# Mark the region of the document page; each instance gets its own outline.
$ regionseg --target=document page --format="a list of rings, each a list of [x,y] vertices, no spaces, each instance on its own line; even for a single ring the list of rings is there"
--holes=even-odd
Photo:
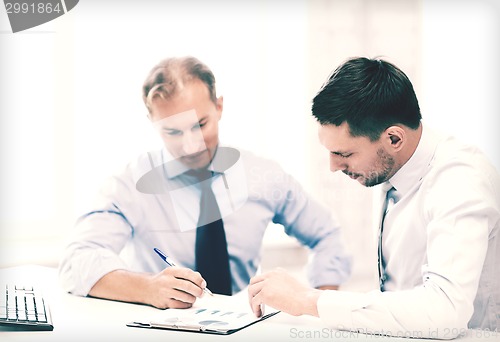
[[[206,294],[201,298],[197,300],[191,308],[187,309],[168,309],[160,311],[152,317],[146,317],[127,324],[128,326],[150,328],[158,328],[195,331],[211,333],[229,334],[280,312],[270,307],[264,307],[264,316],[259,318],[252,312],[248,301],[246,289],[233,296],[219,295],[215,294],[212,296]]]

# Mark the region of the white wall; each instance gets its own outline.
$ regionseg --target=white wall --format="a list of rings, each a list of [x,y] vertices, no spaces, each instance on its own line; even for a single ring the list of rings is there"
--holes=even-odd
[[[486,152],[496,167],[500,170],[500,156],[499,152],[500,140],[497,131],[500,126],[500,76],[500,2],[491,0],[469,1],[464,0],[458,1],[445,0],[435,1],[424,1],[423,12],[423,31],[422,78],[421,105],[424,118],[431,124],[450,131],[463,140],[477,145]]]
[[[0,266],[26,262],[55,263],[64,238],[72,226],[77,210],[90,200],[103,178],[141,151],[159,145],[145,117],[140,90],[145,75],[154,64],[165,56],[193,54],[212,67],[225,100],[225,108],[221,124],[222,138],[226,141],[276,159],[321,201],[337,212],[344,229],[346,245],[355,256],[354,275],[349,286],[360,289],[368,287],[374,276],[374,252],[371,229],[371,191],[344,177],[328,172],[327,153],[317,141],[315,123],[310,114],[310,101],[330,72],[346,58],[354,55],[385,56],[403,69],[413,82],[426,120],[478,144],[496,159],[498,142],[492,127],[498,127],[498,36],[498,8],[493,1],[449,1],[351,0],[229,1],[225,0],[162,2],[153,0],[137,2],[87,0],[79,3],[69,14],[26,32],[12,34],[4,11],[0,11],[0,44],[2,52],[0,63],[1,161]]]

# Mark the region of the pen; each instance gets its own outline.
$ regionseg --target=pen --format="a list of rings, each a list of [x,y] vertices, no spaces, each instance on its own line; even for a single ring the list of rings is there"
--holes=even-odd
[[[166,255],[160,250],[158,248],[154,248],[154,250],[160,257],[163,260],[170,266],[176,266],[176,265],[172,260],[171,258],[170,258]],[[213,296],[213,293],[207,288],[209,287],[205,287],[203,290],[204,292],[209,294],[209,295]]]

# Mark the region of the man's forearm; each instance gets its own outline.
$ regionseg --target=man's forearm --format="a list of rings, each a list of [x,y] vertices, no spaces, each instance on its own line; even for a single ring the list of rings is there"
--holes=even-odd
[[[105,275],[95,283],[89,292],[90,296],[128,302],[149,304],[147,297],[148,292],[147,288],[150,282],[151,276],[150,274],[142,273],[136,273],[124,270],[115,270]]]

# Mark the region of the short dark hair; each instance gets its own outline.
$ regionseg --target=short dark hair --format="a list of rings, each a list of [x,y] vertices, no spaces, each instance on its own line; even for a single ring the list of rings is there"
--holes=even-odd
[[[312,106],[312,113],[321,125],[330,124],[340,126],[343,122],[347,122],[352,136],[366,136],[372,141],[378,140],[385,129],[396,124],[401,124],[416,130],[420,126],[421,114],[417,98],[412,85],[406,74],[394,65],[381,59],[369,59],[361,56],[349,59],[339,66],[331,75],[314,98]]]
[[[197,79],[205,83],[208,89],[211,101],[216,102],[216,95],[215,78],[209,67],[196,58],[191,56],[173,57],[167,58],[161,61],[155,66],[151,70],[143,84],[142,93],[143,100],[147,108],[151,113],[151,102],[154,98],[159,97],[167,99],[177,94],[185,84]]]

